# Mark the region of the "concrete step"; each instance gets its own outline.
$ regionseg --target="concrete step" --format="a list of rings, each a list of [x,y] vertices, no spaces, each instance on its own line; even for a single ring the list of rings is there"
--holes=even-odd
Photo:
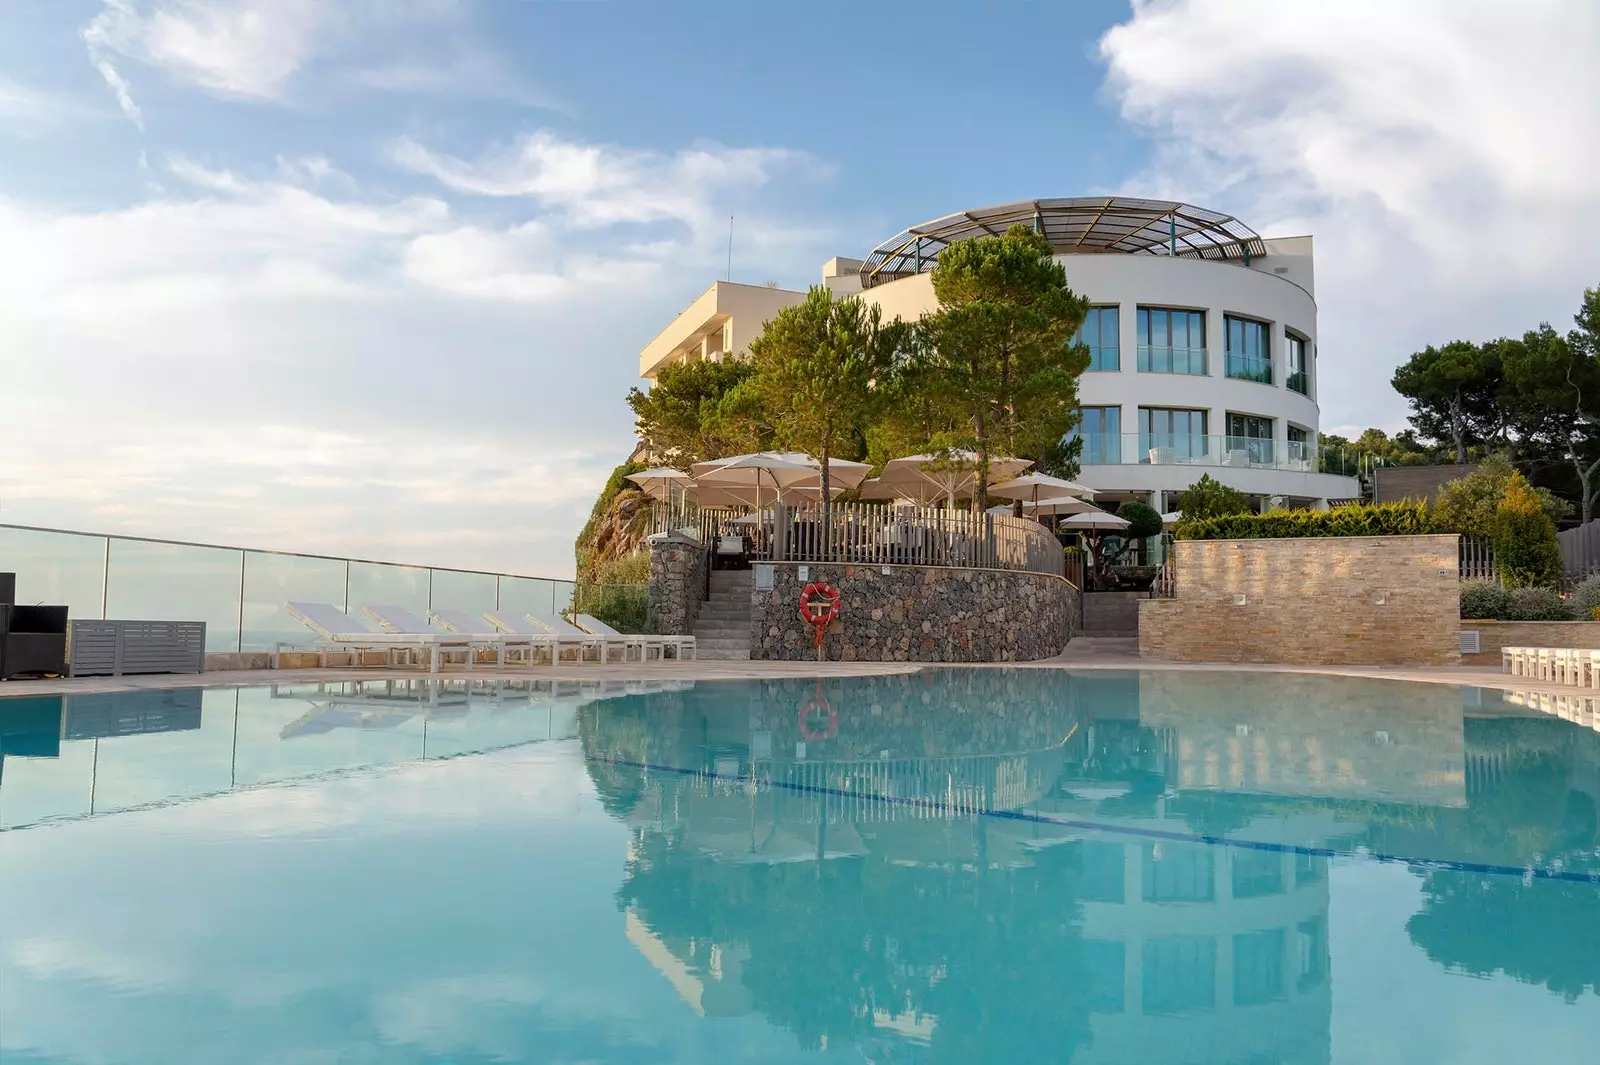
[[[697,640],[713,639],[718,640],[742,640],[748,644],[750,636],[748,625],[737,626],[697,626],[694,634]]]
[[[697,616],[701,620],[711,618],[725,620],[748,620],[751,614],[749,606],[739,607],[720,604],[703,604]]]
[[[748,649],[737,650],[727,649],[708,649],[697,646],[696,655],[697,659],[712,661],[746,661],[750,658]]]

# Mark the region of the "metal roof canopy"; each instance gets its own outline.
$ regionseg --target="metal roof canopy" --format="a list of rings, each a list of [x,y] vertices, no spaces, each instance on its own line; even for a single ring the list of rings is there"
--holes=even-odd
[[[1218,260],[1249,260],[1267,255],[1265,242],[1256,232],[1232,216],[1175,201],[1119,197],[1086,197],[1030,200],[960,212],[912,227],[876,247],[865,261],[859,274],[864,288],[931,269],[943,248],[956,241],[985,236],[1001,236],[1013,224],[1021,223],[1046,236],[1058,253],[1138,253]]]

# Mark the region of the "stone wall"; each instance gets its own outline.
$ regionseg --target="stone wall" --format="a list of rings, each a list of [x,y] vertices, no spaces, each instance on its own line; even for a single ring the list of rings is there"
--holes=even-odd
[[[1453,665],[1459,663],[1458,536],[1430,536],[1181,541],[1174,545],[1175,598],[1147,600],[1140,607],[1140,649],[1142,657],[1183,661],[1240,662],[1322,665]]]
[[[807,579],[800,579],[797,564],[771,564],[772,587],[752,591],[751,659],[807,660],[815,658],[814,629],[799,616],[799,595],[808,582],[827,582],[841,593],[840,614],[824,634],[824,658],[847,661],[979,662],[1030,661],[1060,654],[1071,637],[1078,611],[1077,590],[1062,578],[1041,574],[988,570],[900,566],[809,565]]]
[[[647,594],[648,619],[653,633],[665,635],[690,635],[703,598],[709,557],[705,546],[696,540],[671,534],[650,539],[650,573]]]
[[[1472,664],[1501,664],[1501,649],[1508,646],[1592,649],[1600,649],[1600,622],[1512,622],[1462,619],[1460,623],[1460,631],[1476,630],[1480,635],[1480,654],[1462,656],[1462,662]]]

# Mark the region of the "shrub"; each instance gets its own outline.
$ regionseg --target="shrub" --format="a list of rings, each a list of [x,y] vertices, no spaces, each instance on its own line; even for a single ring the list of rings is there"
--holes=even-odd
[[[1492,581],[1465,581],[1460,586],[1460,617],[1470,619],[1505,619],[1511,604],[1511,593],[1500,584]]]
[[[1425,504],[1390,503],[1375,505],[1347,505],[1324,511],[1300,510],[1280,510],[1262,514],[1227,515],[1200,520],[1182,519],[1176,526],[1175,539],[1184,540],[1412,535],[1423,535],[1438,531]]]
[[[1581,620],[1600,619],[1595,612],[1600,609],[1600,573],[1585,579],[1577,585],[1569,601],[1576,617]]]
[[[1553,589],[1538,587],[1520,587],[1509,592],[1509,603],[1504,620],[1517,621],[1566,621],[1573,619],[1566,604]]]
[[[1202,519],[1250,512],[1249,498],[1245,494],[1214,479],[1207,473],[1178,496],[1178,509],[1184,519]]]
[[[1536,493],[1519,474],[1513,473],[1489,527],[1495,555],[1496,566],[1503,581],[1508,587],[1553,587],[1559,585],[1563,572],[1562,558],[1554,524]]]
[[[1116,510],[1116,515],[1130,522],[1129,527],[1115,534],[1129,541],[1138,540],[1161,534],[1163,523],[1160,513],[1148,504],[1136,501],[1122,503]]]
[[[1435,520],[1443,531],[1492,538],[1496,511],[1513,483],[1519,482],[1526,487],[1526,482],[1504,455],[1490,455],[1481,461],[1475,472],[1446,483],[1439,491],[1433,510]],[[1571,514],[1571,506],[1545,489],[1533,489],[1541,509],[1555,522]]]

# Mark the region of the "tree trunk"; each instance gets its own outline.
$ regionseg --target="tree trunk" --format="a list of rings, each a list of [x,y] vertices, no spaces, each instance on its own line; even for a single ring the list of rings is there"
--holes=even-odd
[[[975,416],[975,448],[978,459],[978,470],[972,506],[972,512],[976,515],[981,515],[988,508],[989,448],[984,417],[981,412]]]
[[[1456,463],[1460,464],[1465,463],[1467,459],[1462,422],[1461,402],[1459,392],[1452,398],[1450,407],[1451,419],[1451,429],[1455,450]]]
[[[831,450],[829,434],[824,434],[821,442],[820,455],[821,469],[820,473],[821,503],[820,509],[821,521],[821,531],[825,544],[832,545],[831,502],[831,481],[829,465],[829,458]]]
[[[1582,523],[1586,524],[1593,519],[1593,508],[1598,492],[1594,489],[1593,484],[1596,474],[1600,472],[1600,459],[1585,466],[1577,455],[1576,442],[1569,439],[1569,453],[1579,482],[1581,503],[1580,510]]]

